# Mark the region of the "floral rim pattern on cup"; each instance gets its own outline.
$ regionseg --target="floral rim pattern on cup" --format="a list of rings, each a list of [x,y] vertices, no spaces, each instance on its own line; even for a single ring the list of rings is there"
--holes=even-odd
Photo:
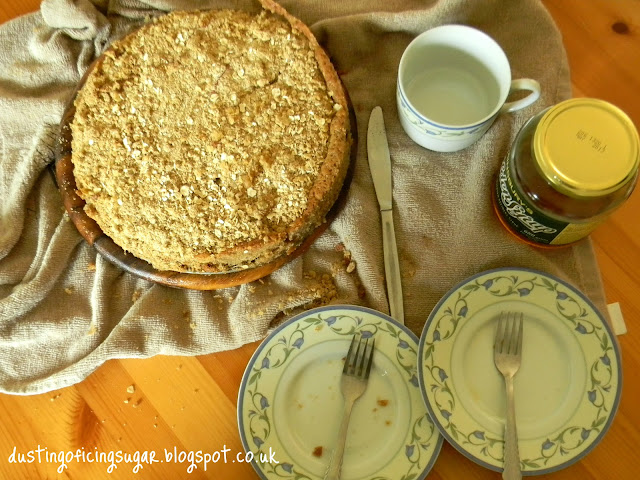
[[[405,118],[422,133],[432,136],[444,139],[448,138],[458,138],[467,135],[474,135],[490,126],[492,117],[476,125],[460,127],[450,127],[433,123],[426,119],[412,108],[401,89],[397,85],[397,95],[400,100],[399,107],[402,111],[400,114],[404,114]]]

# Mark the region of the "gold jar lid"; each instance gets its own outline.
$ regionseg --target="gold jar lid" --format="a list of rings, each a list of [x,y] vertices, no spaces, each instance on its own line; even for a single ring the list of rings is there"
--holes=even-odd
[[[543,176],[560,192],[575,197],[594,197],[609,194],[624,186],[635,177],[640,159],[638,133],[631,119],[619,108],[605,101],[588,98],[577,98],[564,101],[549,109],[541,119],[534,134],[533,149],[538,166]]]

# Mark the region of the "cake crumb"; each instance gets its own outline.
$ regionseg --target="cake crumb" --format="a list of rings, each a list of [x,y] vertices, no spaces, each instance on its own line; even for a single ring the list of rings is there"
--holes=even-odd
[[[347,264],[346,271],[347,273],[351,273],[355,270],[356,266],[356,265],[355,261],[351,260],[348,265]]]

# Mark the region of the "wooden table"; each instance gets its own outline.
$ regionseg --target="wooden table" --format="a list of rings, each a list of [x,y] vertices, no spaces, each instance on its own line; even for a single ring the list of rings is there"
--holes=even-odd
[[[81,383],[55,392],[29,397],[0,395],[0,479],[37,479],[54,478],[87,479],[111,478],[178,479],[253,479],[258,477],[249,464],[230,461],[242,449],[236,424],[236,400],[243,369],[258,344],[250,344],[238,350],[199,357],[156,357],[151,359],[110,361]],[[640,379],[640,329],[635,324],[640,318],[640,192],[636,192],[628,203],[593,234],[608,301],[620,303],[630,332],[620,337],[625,375],[622,400],[618,414],[609,432],[598,447],[579,463],[552,475],[558,479],[635,479],[640,471]],[[640,125],[640,5],[637,0],[544,0],[545,4],[563,33],[572,72],[574,95],[602,98],[620,106]],[[15,446],[19,453],[36,449],[39,445],[50,452],[84,450],[137,452],[170,450],[187,451],[230,449],[229,461],[210,465],[206,473],[199,469],[188,475],[184,464],[166,463],[147,466],[135,476],[130,465],[123,465],[111,474],[106,473],[106,464],[72,463],[63,474],[56,474],[57,463],[9,464],[9,457]],[[474,464],[445,443],[429,479],[494,479],[500,476]],[[0,22],[38,9],[39,0],[3,0],[0,4]]]

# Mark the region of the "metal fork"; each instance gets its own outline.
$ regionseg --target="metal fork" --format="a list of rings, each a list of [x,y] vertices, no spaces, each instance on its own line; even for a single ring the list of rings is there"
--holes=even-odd
[[[515,414],[513,379],[520,367],[522,351],[523,327],[523,314],[507,313],[502,312],[499,318],[494,341],[494,362],[496,367],[503,376],[505,381],[507,404],[507,411],[505,431],[503,480],[518,480],[522,478],[520,463]]]
[[[351,411],[356,400],[361,397],[366,389],[372,365],[375,342],[373,336],[365,339],[359,333],[353,337],[345,362],[341,378],[341,390],[344,400],[343,418],[339,430],[336,447],[334,448],[324,480],[339,480],[341,471]]]

